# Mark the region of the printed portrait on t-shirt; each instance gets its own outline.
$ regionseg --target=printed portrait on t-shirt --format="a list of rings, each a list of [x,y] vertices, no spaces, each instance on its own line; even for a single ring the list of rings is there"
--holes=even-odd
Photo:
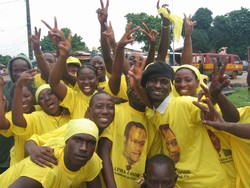
[[[133,164],[137,163],[140,159],[140,157],[143,151],[144,147],[144,146],[147,140],[147,133],[145,128],[141,123],[135,122],[131,121],[133,122],[129,122],[126,127],[124,133],[124,147],[123,154],[126,159],[128,164],[127,163],[126,169],[129,170],[131,169]]]
[[[179,161],[180,157],[180,148],[177,140],[175,135],[171,129],[170,128],[168,124],[163,124],[165,125],[161,125],[160,128],[162,134],[166,142],[165,141],[166,145],[169,155],[169,156],[176,164]]]
[[[220,154],[221,147],[220,138],[219,140],[218,136],[215,135],[212,131],[208,129],[207,131],[211,141],[214,147],[218,154],[219,156]]]

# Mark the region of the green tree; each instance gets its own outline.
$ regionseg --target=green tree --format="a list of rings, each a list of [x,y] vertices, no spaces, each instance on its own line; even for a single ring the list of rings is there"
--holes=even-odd
[[[133,23],[133,27],[140,26],[141,26],[142,29],[143,27],[142,23],[145,23],[148,27],[151,31],[151,29],[155,29],[156,31],[161,32],[161,20],[162,20],[160,16],[155,16],[149,15],[145,13],[140,13],[136,14],[132,13],[130,13],[125,16],[127,20],[127,24],[131,22]],[[147,51],[149,50],[150,44],[150,43],[147,37],[140,31],[142,30],[139,30],[133,34],[134,39],[139,43],[143,43],[144,45],[144,47],[142,47],[142,50]],[[158,37],[158,40],[156,45],[156,49],[158,49],[160,37]],[[171,38],[172,40],[172,37]]]
[[[0,63],[6,66],[6,68],[8,63],[12,57],[8,55],[4,56],[3,57],[0,53]]]
[[[82,37],[77,35],[78,34],[74,34],[72,37],[72,44],[71,48],[72,52],[73,52],[78,50],[89,51],[88,47],[86,46],[85,42],[82,41],[83,38]],[[48,35],[41,40],[41,48],[44,52],[44,50],[55,52],[56,51],[56,47],[55,46],[51,41]],[[70,33],[70,29],[66,28],[63,28],[61,29],[65,36],[66,37],[68,37],[69,33]]]
[[[195,13],[193,17],[191,18],[196,21],[197,21],[197,25],[196,28],[199,29],[208,30],[211,26],[211,24],[213,20],[212,15],[212,11],[206,8],[199,8]]]
[[[193,52],[196,53],[202,52],[203,53],[210,51],[211,47],[209,38],[206,31],[203,29],[195,29],[192,34],[192,38]]]

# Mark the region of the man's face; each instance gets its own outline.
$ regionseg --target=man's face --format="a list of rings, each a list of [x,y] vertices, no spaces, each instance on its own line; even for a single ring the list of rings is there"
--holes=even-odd
[[[78,170],[88,162],[92,156],[95,150],[96,144],[96,139],[92,136],[88,134],[80,133],[78,133],[69,138],[66,142],[66,145],[64,150],[65,154],[64,160],[67,168],[72,171],[76,171]]]
[[[148,80],[146,84],[146,90],[149,95],[149,96],[153,103],[157,103],[157,102],[161,103],[169,94],[171,91],[171,82],[170,84],[171,80],[165,77],[156,77]]]
[[[15,82],[16,82],[18,78],[19,78],[21,73],[31,68],[29,67],[28,63],[25,60],[21,59],[17,59],[13,61],[12,64],[12,68],[11,75],[14,83]]]
[[[46,52],[42,54],[44,55],[44,57],[46,60],[50,69],[52,70],[56,62],[56,60],[54,56],[53,55],[53,54]]]
[[[103,93],[104,94],[100,94],[96,95],[92,101],[90,108],[89,106],[90,115],[90,119],[95,122],[99,129],[103,129],[109,126],[113,120],[114,118],[115,112],[114,101],[112,97],[110,95]]]
[[[145,179],[146,179],[147,188],[174,188],[174,186],[176,182],[176,177],[177,177],[173,168],[173,167],[170,166],[166,164],[153,164],[149,167],[149,171],[147,174]]]
[[[144,129],[139,128],[135,126],[133,126],[130,130],[128,139],[126,140],[125,145],[125,156],[130,164],[132,164],[138,162],[140,159],[141,154],[143,151],[144,146],[146,142],[147,137],[146,132]]]
[[[178,162],[180,158],[180,148],[179,146],[176,138],[172,131],[169,128],[167,129],[162,130],[162,132],[164,136],[166,143],[167,148],[169,152],[169,156],[174,162]]]

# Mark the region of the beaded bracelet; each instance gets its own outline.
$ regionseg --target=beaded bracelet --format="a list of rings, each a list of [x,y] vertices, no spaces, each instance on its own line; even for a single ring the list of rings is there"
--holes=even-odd
[[[166,29],[170,26],[168,25],[163,25],[162,23],[162,28]]]

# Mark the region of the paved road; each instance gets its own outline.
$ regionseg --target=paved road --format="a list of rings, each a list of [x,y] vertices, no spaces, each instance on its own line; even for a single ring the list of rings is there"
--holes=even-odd
[[[246,77],[247,79],[247,72],[243,71],[245,72],[240,76],[236,76],[238,77],[235,79],[230,79],[230,83],[233,84],[242,84],[242,86],[247,86]]]

